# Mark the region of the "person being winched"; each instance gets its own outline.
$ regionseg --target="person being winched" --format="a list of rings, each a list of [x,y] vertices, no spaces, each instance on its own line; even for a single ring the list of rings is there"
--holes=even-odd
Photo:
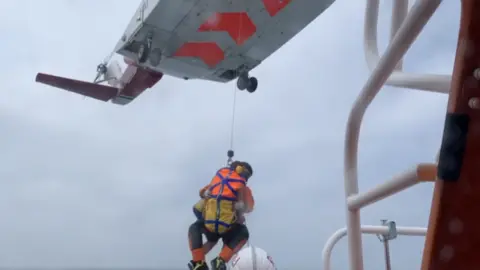
[[[200,191],[201,200],[194,206],[194,211],[197,217],[197,221],[190,226],[188,235],[192,259],[189,264],[190,270],[208,270],[209,268],[205,260],[205,256],[218,241],[221,238],[223,242],[223,246],[219,256],[211,261],[212,270],[227,270],[227,264],[234,254],[243,247],[249,238],[249,233],[244,221],[243,214],[253,211],[254,201],[251,190],[246,186],[248,179],[252,176],[253,172],[252,168],[247,162],[235,161],[228,167],[218,170],[210,183]],[[205,234],[208,242],[203,246],[202,235]]]

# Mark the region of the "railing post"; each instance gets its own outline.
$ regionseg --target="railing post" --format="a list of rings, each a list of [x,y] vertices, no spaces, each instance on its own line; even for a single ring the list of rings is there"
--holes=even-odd
[[[404,21],[394,36],[391,42],[373,70],[371,75],[364,86],[353,107],[348,118],[345,142],[344,178],[345,182],[345,199],[348,200],[353,195],[358,194],[358,181],[357,164],[358,142],[361,123],[364,115],[369,105],[389,78],[397,65],[440,4],[442,0],[419,0],[414,5]],[[349,257],[350,270],[363,270],[363,259],[362,244],[360,222],[360,209],[356,208],[351,209],[347,207],[346,211],[347,219]],[[367,0],[366,14],[374,15],[378,15],[378,0]],[[378,18],[366,18],[366,25],[372,21],[376,22]]]

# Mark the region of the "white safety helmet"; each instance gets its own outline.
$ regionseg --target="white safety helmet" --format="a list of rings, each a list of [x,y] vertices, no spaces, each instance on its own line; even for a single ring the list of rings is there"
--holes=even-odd
[[[276,270],[275,264],[272,259],[265,250],[257,247],[249,246],[239,251],[230,261],[230,269],[233,270]]]

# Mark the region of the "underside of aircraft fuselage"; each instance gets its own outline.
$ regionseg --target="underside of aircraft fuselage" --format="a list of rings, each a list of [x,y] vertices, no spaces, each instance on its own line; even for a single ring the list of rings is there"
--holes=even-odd
[[[186,79],[203,79],[221,82],[228,82],[253,69],[297,34],[330,6],[335,0],[302,1],[284,0],[253,0],[237,1],[203,0],[193,1],[171,0],[144,2],[138,9],[118,45],[116,52],[129,58],[137,60],[140,65],[174,77]]]

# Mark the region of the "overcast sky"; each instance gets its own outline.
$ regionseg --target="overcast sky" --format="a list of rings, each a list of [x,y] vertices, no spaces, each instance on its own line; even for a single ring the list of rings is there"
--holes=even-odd
[[[190,258],[186,234],[189,224],[194,221],[190,206],[197,200],[197,191],[224,162],[229,144],[229,131],[234,84],[223,84],[201,81],[184,81],[165,76],[159,84],[124,108],[34,83],[35,74],[40,71],[89,80],[93,79],[96,66],[113,48],[138,5],[138,1],[52,0],[0,1],[0,53],[3,64],[0,68],[3,95],[0,100],[1,158],[0,179],[0,266],[25,267],[146,267],[183,269]],[[256,94],[238,93],[235,147],[237,157],[252,164],[256,174],[250,181],[256,200],[256,210],[248,219],[252,242],[270,252],[280,269],[319,269],[321,250],[328,237],[345,224],[343,185],[343,142],[347,117],[353,102],[369,75],[363,53],[363,21],[365,1],[338,0],[326,12],[252,72],[260,81]],[[433,161],[440,144],[447,97],[439,94],[424,93],[386,87],[368,110],[362,130],[360,152],[360,188],[365,190],[418,163]],[[458,29],[459,1],[445,1],[406,57],[405,68],[409,71],[443,73],[451,73]],[[393,219],[404,226],[426,226],[433,185],[425,184],[364,209],[362,224],[378,224],[381,218]],[[419,269],[424,238],[401,237],[391,243],[394,269]],[[384,269],[382,244],[373,236],[364,236],[366,270]],[[389,34],[391,1],[382,1],[379,36],[383,51]],[[333,269],[347,269],[347,248],[345,239],[334,250]]]

